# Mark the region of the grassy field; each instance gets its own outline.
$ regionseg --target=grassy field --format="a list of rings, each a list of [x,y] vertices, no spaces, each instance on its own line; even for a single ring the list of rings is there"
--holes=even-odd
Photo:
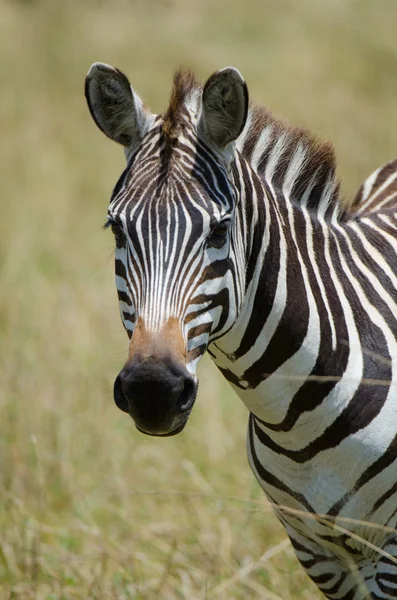
[[[142,436],[112,402],[112,382],[127,355],[127,339],[120,324],[114,283],[111,233],[102,231],[109,194],[123,166],[122,150],[102,137],[90,120],[83,96],[83,80],[90,64],[98,60],[117,65],[127,73],[134,87],[155,112],[165,109],[173,70],[180,65],[191,66],[202,78],[230,63],[241,69],[253,97],[297,124],[304,125],[335,143],[345,192],[348,197],[372,170],[397,154],[397,36],[397,3],[391,0],[277,1],[265,0],[141,0],[0,1],[0,128],[1,134],[0,307],[0,600],[139,599],[229,599],[312,600],[320,597],[299,566],[281,528],[250,473],[245,456],[246,411],[207,360],[201,367],[201,392],[189,425],[179,437],[162,440]]]

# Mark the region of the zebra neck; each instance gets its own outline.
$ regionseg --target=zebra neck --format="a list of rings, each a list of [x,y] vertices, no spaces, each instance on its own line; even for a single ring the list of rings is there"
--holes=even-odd
[[[273,431],[290,431],[304,414],[310,428],[310,411],[321,404],[328,395],[334,393],[334,403],[324,403],[322,410],[328,411],[328,418],[342,410],[347,387],[352,394],[357,387],[364,368],[359,337],[354,323],[353,312],[338,284],[339,273],[335,276],[335,262],[340,260],[340,226],[327,221],[282,197],[275,199],[269,194],[263,194],[262,198],[256,197],[263,205],[256,207],[257,220],[249,247],[253,249],[248,265],[246,293],[240,314],[234,326],[227,335],[211,346],[211,353],[216,364],[232,384],[251,412]]]

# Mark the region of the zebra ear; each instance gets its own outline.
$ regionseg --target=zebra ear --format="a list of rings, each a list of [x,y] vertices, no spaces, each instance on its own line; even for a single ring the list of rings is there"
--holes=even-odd
[[[207,81],[204,87],[202,97],[202,111],[199,123],[199,131],[211,144],[220,149],[224,149],[229,143],[234,141],[240,134],[246,122],[248,111],[248,90],[245,82],[238,70],[232,67],[228,67],[214,73]]]
[[[127,78],[121,71],[103,63],[94,63],[90,68],[86,77],[85,86],[85,94],[90,112],[97,126],[111,139],[130,149],[137,146],[154,120],[154,116],[144,108],[141,100],[133,91]]]

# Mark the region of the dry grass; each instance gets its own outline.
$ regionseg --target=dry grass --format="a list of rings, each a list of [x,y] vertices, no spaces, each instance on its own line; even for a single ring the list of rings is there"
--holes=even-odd
[[[234,63],[244,74],[254,98],[335,142],[346,190],[350,194],[373,168],[397,154],[396,104],[397,4],[389,0],[299,1],[175,0],[161,1],[93,0],[64,2],[0,0],[1,122],[0,317],[0,599],[220,599],[313,599],[319,596],[296,562],[281,528],[249,472],[245,456],[245,410],[207,362],[201,368],[201,394],[187,429],[178,437],[163,441],[142,437],[112,403],[111,384],[126,355],[127,343],[120,323],[113,281],[112,238],[101,231],[109,193],[123,167],[122,152],[98,134],[88,115],[82,92],[85,71],[96,59],[120,66],[153,110],[164,110],[173,68],[184,63],[204,77],[219,67]]]

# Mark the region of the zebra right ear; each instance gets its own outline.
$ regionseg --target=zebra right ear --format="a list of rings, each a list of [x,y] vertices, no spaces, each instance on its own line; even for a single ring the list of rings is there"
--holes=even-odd
[[[153,122],[154,116],[144,108],[141,100],[133,91],[127,78],[121,71],[103,63],[94,63],[89,70],[85,82],[85,94],[90,112],[97,126],[111,139],[121,144],[130,150],[137,146]]]
[[[243,129],[247,118],[248,110],[248,92],[246,84],[242,76],[238,70],[232,67],[228,67],[214,73],[205,84],[202,96],[202,111],[199,123],[199,132],[215,147],[222,150],[239,136]]]

